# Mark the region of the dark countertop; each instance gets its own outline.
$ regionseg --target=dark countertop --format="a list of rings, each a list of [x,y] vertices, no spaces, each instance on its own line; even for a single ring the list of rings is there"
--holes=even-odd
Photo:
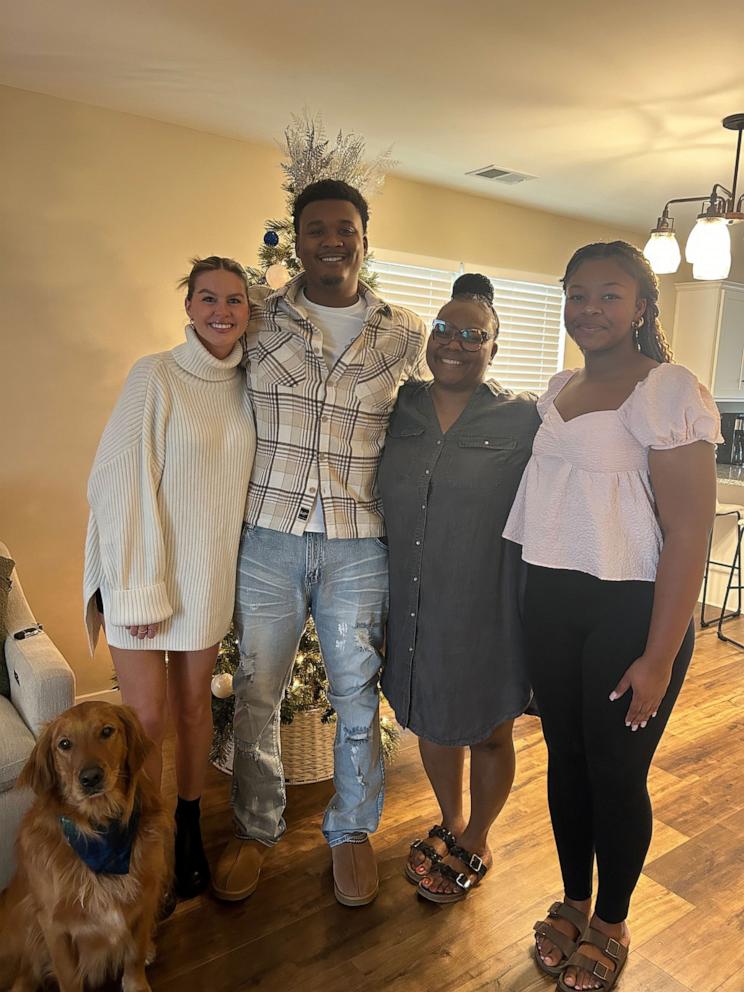
[[[744,466],[736,465],[717,464],[716,469],[717,478],[719,482],[731,485],[744,486]]]

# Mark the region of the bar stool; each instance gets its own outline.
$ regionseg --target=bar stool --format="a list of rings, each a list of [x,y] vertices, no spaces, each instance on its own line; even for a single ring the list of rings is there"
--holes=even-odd
[[[742,532],[741,528],[744,515],[744,506],[737,504],[726,504],[717,502],[714,523],[709,539],[703,582],[700,624],[702,629],[715,625],[720,629],[723,622],[741,615],[742,611],[742,565],[739,550],[741,543]],[[732,562],[724,562],[711,559],[712,547],[716,519],[734,515],[736,520],[737,530],[737,547]],[[710,565],[714,565],[730,570],[724,605],[719,616],[712,620],[705,620],[706,599]],[[737,590],[737,608],[726,614],[725,609],[729,592],[732,588]],[[737,575],[737,584],[733,587],[732,580],[735,568]]]
[[[740,649],[744,649],[744,643],[723,634],[722,627],[724,621],[737,614],[731,612],[727,617],[725,613],[729,594],[732,589],[736,589],[741,604],[742,587],[741,570],[741,561],[742,539],[744,535],[744,521],[738,518],[737,523],[738,536],[735,554],[730,569],[729,576],[717,628],[717,635],[720,640],[731,643]],[[734,574],[738,575],[738,582],[733,585]]]

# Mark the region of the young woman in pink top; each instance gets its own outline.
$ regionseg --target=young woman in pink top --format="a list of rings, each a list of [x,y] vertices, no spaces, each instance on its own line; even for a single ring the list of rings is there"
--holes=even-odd
[[[694,648],[692,614],[698,596],[715,505],[715,444],[719,437],[719,414],[709,393],[686,368],[674,364],[658,320],[658,288],[654,274],[640,252],[625,241],[584,246],[571,258],[564,277],[566,330],[584,353],[585,368],[557,373],[537,405],[542,422],[503,536],[520,544],[528,568],[525,619],[528,636],[528,665],[549,752],[548,798],[565,891],[536,929],[536,961],[543,970],[559,977],[559,989],[611,989],[625,962],[631,937],[625,920],[651,838],[652,816],[646,782],[649,766],[682,684]],[[596,855],[599,885],[592,914],[592,874]]]

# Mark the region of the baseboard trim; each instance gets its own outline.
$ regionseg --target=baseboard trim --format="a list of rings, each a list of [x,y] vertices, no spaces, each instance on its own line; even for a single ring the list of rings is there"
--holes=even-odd
[[[91,693],[84,694],[76,696],[76,703],[91,701],[102,701],[117,705],[122,703],[119,689],[109,689]]]

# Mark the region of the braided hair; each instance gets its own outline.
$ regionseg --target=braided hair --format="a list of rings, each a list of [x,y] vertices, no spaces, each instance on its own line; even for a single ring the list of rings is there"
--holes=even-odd
[[[647,302],[641,325],[636,332],[636,339],[639,350],[648,357],[660,363],[668,363],[672,361],[672,352],[660,323],[658,301],[659,292],[657,279],[649,263],[641,251],[629,243],[617,240],[609,243],[601,242],[587,245],[577,250],[571,258],[561,281],[565,292],[566,287],[577,268],[586,261],[601,259],[613,259],[637,282],[639,297]]]
[[[494,328],[494,340],[499,334],[499,319],[493,305],[494,293],[493,285],[488,277],[479,273],[464,273],[455,280],[452,289],[452,299],[472,301],[482,306],[488,313],[493,322]]]

